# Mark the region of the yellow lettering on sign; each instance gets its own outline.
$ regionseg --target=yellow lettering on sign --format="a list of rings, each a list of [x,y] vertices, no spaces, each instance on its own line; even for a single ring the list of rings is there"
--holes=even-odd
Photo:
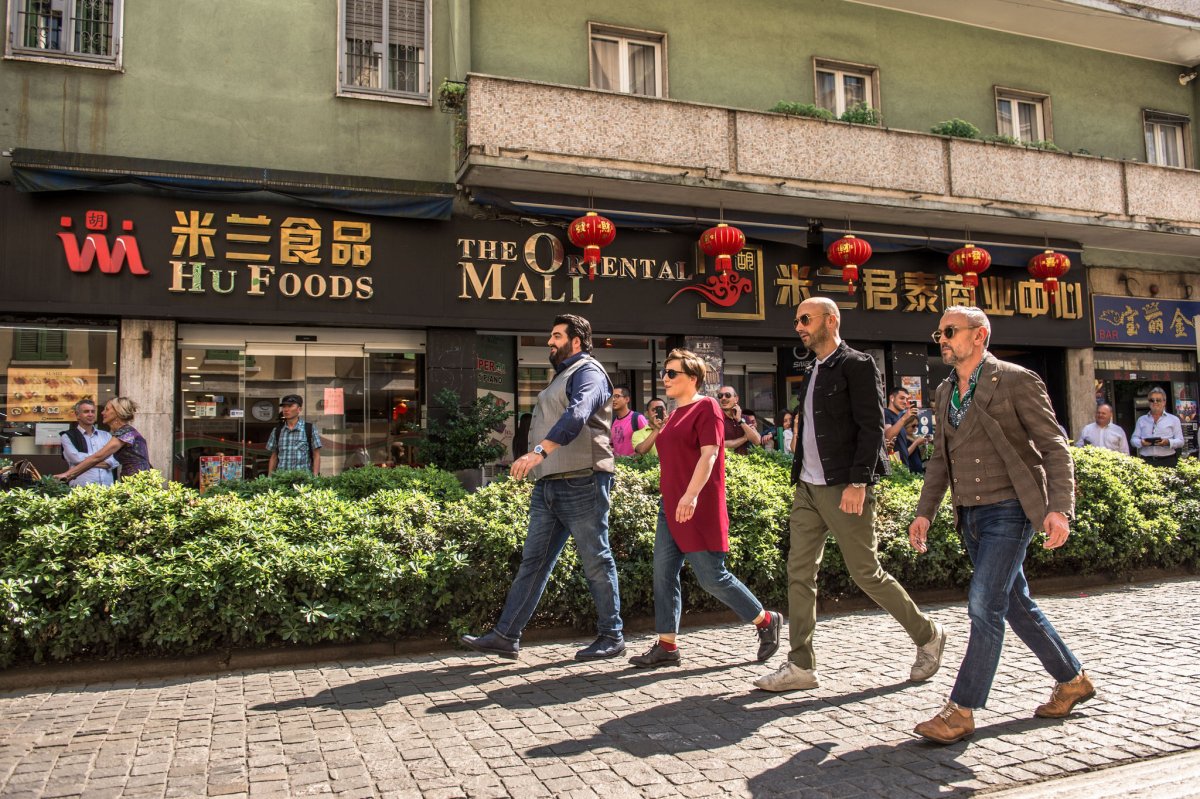
[[[995,276],[990,277],[981,277],[979,287],[977,291],[977,304],[988,316],[1011,316],[1015,314],[1012,297],[1013,293],[1012,279]]]
[[[898,281],[895,272],[889,270],[875,269],[861,269],[861,289],[864,300],[864,309],[869,310],[891,311],[897,309],[899,304],[899,296],[897,292]]]
[[[211,239],[216,233],[216,229],[212,226],[213,213],[204,213],[194,210],[186,212],[176,210],[175,215],[179,224],[171,227],[171,232],[177,234],[176,242],[171,254],[177,256],[186,254],[189,258],[195,256],[202,250],[206,257],[214,257]]]
[[[372,256],[372,247],[367,243],[371,236],[371,222],[333,221],[333,239],[331,257],[331,263],[335,265],[350,265],[354,267],[363,267],[370,263]]]
[[[906,304],[903,310],[907,312],[939,312],[938,275],[922,272],[908,272],[903,274],[903,280]]]
[[[313,218],[288,217],[281,225],[280,259],[282,263],[300,263],[315,265],[321,262],[319,251],[322,239],[321,226]]]
[[[473,262],[465,261],[460,261],[459,265],[462,272],[461,292],[458,296],[459,299],[483,299],[485,294],[489,295],[486,299],[501,301],[505,299],[502,292],[501,280],[505,263],[495,263],[491,264],[486,275],[481,280]]]
[[[1017,285],[1017,312],[1021,315],[1033,318],[1048,314],[1050,304],[1048,295],[1043,289],[1040,280],[1020,280]]]

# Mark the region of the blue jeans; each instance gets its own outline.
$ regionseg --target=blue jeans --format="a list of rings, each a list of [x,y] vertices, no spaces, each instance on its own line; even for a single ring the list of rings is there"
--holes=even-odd
[[[691,564],[696,577],[702,588],[731,608],[743,622],[752,622],[763,610],[761,603],[725,566],[726,553],[706,551],[683,553],[670,534],[665,513],[660,504],[654,551],[654,591],[656,632],[662,634],[677,634],[682,607],[680,574],[685,560]]]
[[[598,611],[598,630],[600,634],[620,637],[622,628],[618,582],[615,561],[609,546],[608,519],[614,474],[596,471],[591,476],[562,479],[540,479],[534,486],[530,507],[528,532],[518,573],[510,589],[495,632],[507,640],[518,641],[537,607],[558,558],[569,536],[574,538],[576,549]]]
[[[1056,682],[1068,682],[1080,673],[1081,665],[1029,594],[1022,564],[1034,530],[1017,499],[981,506],[958,508],[959,530],[974,568],[969,590],[968,609],[971,625],[967,648],[950,699],[965,708],[977,709],[985,706],[999,662],[1005,631],[1005,621],[1040,661]]]

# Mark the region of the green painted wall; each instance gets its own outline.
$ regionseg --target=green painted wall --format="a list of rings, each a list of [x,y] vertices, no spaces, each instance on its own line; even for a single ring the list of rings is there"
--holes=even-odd
[[[587,22],[667,33],[669,97],[676,99],[764,111],[780,100],[814,101],[812,58],[817,57],[875,65],[880,69],[881,107],[887,127],[924,131],[941,121],[958,116],[972,122],[986,135],[996,133],[993,85],[1050,94],[1054,140],[1063,149],[1134,160],[1145,160],[1141,111],[1147,108],[1197,117],[1196,87],[1181,87],[1176,80],[1181,67],[997,32],[836,0],[687,0],[610,0],[598,5],[557,0],[476,0],[472,7],[472,69],[482,73],[576,85],[588,85]]]
[[[124,26],[124,73],[12,60],[0,61],[0,145],[54,150],[429,181],[453,180],[453,118],[436,107],[337,97],[337,0],[206,0],[202,2],[127,2]],[[458,0],[434,0],[433,89],[452,71],[450,6]]]

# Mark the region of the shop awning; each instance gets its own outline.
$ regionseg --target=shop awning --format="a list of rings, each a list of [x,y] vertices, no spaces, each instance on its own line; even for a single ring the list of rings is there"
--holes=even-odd
[[[11,157],[15,188],[24,192],[90,191],[95,192],[143,192],[176,196],[202,196],[217,199],[288,201],[311,206],[378,216],[442,220],[449,220],[456,191],[453,184],[169,161],[25,149],[15,149]]]

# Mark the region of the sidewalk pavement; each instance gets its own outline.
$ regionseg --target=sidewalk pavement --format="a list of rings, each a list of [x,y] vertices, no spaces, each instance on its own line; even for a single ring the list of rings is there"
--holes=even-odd
[[[1015,637],[1010,635],[987,711],[978,712],[975,737],[946,748],[914,739],[912,727],[941,708],[965,648],[969,621],[961,602],[928,607],[950,633],[944,668],[928,684],[905,683],[915,649],[894,621],[878,610],[821,618],[815,639],[823,685],[814,691],[777,695],[754,690],[749,681],[783,662],[782,651],[766,666],[752,662],[758,639],[747,625],[716,625],[682,631],[682,667],[648,671],[630,669],[624,660],[576,663],[572,653],[591,639],[532,644],[515,663],[460,651],[300,668],[281,668],[167,679],[112,682],[0,693],[0,797],[384,796],[459,797],[545,796],[938,797],[1017,789],[1001,796],[1088,796],[1107,779],[1159,779],[1165,796],[1200,796],[1196,780],[1170,787],[1164,780],[1184,761],[1194,775],[1200,767],[1200,673],[1196,632],[1200,622],[1200,578],[1039,598],[1039,602],[1094,678],[1099,694],[1064,721],[1035,719],[1031,710],[1050,696],[1051,680]],[[1085,786],[1067,794],[1047,793],[1073,780]],[[650,646],[651,636],[637,636],[628,655]]]

